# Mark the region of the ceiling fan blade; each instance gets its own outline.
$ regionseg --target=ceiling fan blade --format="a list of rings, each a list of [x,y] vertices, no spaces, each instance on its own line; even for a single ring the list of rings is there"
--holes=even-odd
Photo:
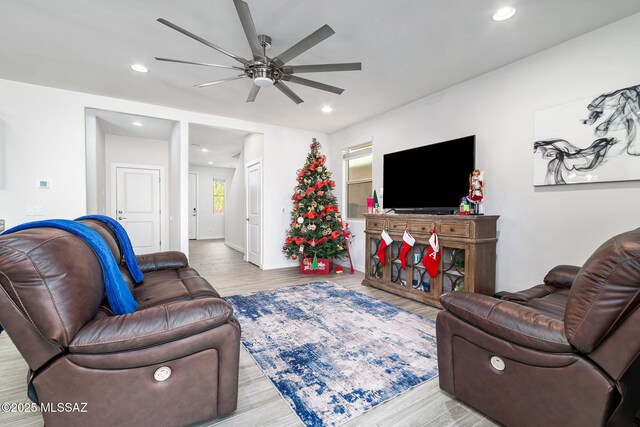
[[[160,61],[176,63],[196,65],[212,67],[229,69],[233,69],[237,70],[244,71],[244,68],[235,66],[219,65],[215,64],[195,62],[182,60],[172,59],[167,58],[155,57],[156,60]]]
[[[246,101],[247,103],[251,102],[254,102],[258,93],[260,90],[260,86],[253,84],[253,85]]]
[[[318,44],[335,33],[335,31],[329,26],[326,24],[320,28],[288,49],[273,59],[279,66],[282,66],[301,54]]]
[[[294,102],[297,104],[304,102],[301,98],[296,95],[292,90],[281,81],[274,82],[274,86],[278,89],[288,97]]]
[[[290,82],[330,92],[334,93],[339,95],[344,92],[344,89],[322,83],[307,79],[295,76],[289,75],[283,75],[282,79]]]
[[[200,88],[209,86],[221,83],[228,81],[231,81],[244,78],[247,77],[244,75],[238,75],[240,76],[236,76],[223,79],[205,83],[196,85],[194,86]]]
[[[188,31],[160,17],[157,21],[187,36],[230,57],[246,65],[249,62],[247,60],[232,53]]]
[[[304,65],[300,65],[284,66],[282,69],[284,74],[312,73],[317,72],[350,71],[358,71],[362,69],[362,63],[337,63],[335,64],[326,64]]]
[[[254,23],[247,3],[242,0],[233,0],[246,36],[254,58],[255,60],[261,59],[263,55]]]

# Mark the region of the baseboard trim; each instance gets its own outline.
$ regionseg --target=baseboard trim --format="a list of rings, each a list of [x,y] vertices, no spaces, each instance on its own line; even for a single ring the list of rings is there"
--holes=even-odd
[[[245,252],[244,248],[241,247],[232,243],[226,241],[224,242],[225,246],[230,247],[230,248],[242,253],[245,254]]]
[[[196,240],[212,240],[217,239],[215,240],[224,239],[224,235],[219,235],[221,236],[198,236]]]

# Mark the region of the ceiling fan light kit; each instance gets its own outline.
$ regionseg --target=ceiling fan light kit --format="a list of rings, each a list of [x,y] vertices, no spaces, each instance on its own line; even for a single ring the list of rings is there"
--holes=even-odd
[[[342,71],[354,71],[361,70],[361,63],[348,63],[305,65],[286,65],[290,61],[302,54],[335,33],[333,29],[326,24],[276,57],[271,58],[266,55],[266,49],[271,46],[271,38],[266,35],[258,35],[247,3],[242,0],[233,0],[250,48],[252,53],[252,59],[248,60],[232,53],[162,18],[158,18],[159,22],[203,44],[228,56],[241,63],[243,67],[221,65],[156,57],[159,61],[241,70],[244,74],[196,85],[201,88],[229,81],[245,78],[252,78],[253,84],[246,102],[254,102],[261,87],[274,86],[298,105],[303,102],[283,81],[294,83],[337,94],[341,94],[345,90],[340,88],[311,80],[298,77],[292,74],[301,73]]]

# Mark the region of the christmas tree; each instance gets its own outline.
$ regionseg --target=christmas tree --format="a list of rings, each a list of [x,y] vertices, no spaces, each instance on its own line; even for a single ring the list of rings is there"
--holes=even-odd
[[[333,193],[335,182],[330,179],[332,173],[325,167],[326,157],[319,152],[321,146],[314,137],[310,146],[310,150],[303,168],[298,170],[297,177],[298,184],[294,189],[290,229],[287,233],[283,253],[290,259],[307,258],[325,258],[330,259],[341,258],[346,254],[345,239],[345,233],[337,204],[337,200]]]

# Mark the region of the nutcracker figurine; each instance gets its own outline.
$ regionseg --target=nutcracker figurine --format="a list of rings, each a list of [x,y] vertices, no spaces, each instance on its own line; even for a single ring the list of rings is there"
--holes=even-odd
[[[473,212],[475,215],[479,214],[479,207],[480,203],[482,203],[484,195],[484,184],[483,175],[482,171],[478,170],[474,170],[471,174],[469,180],[469,192],[467,200],[474,205]]]

